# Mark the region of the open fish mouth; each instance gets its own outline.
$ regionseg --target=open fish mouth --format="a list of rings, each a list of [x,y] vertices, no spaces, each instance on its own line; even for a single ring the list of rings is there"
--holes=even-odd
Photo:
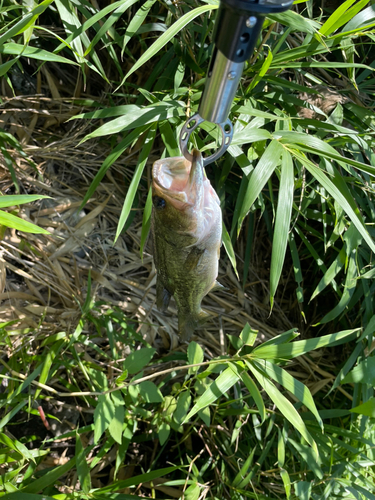
[[[152,175],[154,183],[154,187],[158,195],[167,197],[172,201],[180,202],[184,204],[193,205],[196,199],[198,189],[202,186],[203,178],[203,165],[201,160],[200,153],[197,152],[197,156],[192,163],[183,157],[168,158],[156,161],[153,166]]]

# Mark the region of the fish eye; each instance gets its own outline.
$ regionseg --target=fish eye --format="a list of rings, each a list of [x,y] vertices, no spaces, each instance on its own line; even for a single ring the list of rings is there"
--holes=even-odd
[[[165,199],[158,196],[154,196],[153,199],[153,205],[156,209],[161,210],[159,209],[163,209],[166,207],[166,203]]]

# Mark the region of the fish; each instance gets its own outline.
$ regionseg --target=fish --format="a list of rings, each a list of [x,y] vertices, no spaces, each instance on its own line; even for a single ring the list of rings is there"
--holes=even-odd
[[[201,308],[202,299],[209,292],[222,287],[217,281],[222,233],[222,215],[219,198],[205,174],[202,155],[198,150],[192,150],[192,162],[182,157],[174,157],[158,160],[152,166],[152,212],[151,227],[153,243],[153,256],[157,274],[156,287],[156,305],[160,311],[165,312],[168,308],[171,296],[174,296],[178,312],[178,332],[182,341],[189,341],[197,327],[201,325],[210,315]]]

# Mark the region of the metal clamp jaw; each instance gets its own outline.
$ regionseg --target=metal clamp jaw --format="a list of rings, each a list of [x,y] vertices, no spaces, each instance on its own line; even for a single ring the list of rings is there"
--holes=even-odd
[[[222,156],[230,144],[233,133],[233,127],[228,118],[229,112],[238,87],[245,63],[252,53],[263,25],[264,19],[267,14],[278,13],[288,10],[293,4],[293,0],[222,0],[215,23],[214,40],[214,48],[207,73],[205,87],[197,113],[186,122],[180,133],[180,148],[185,157],[190,160],[191,156],[188,150],[188,142],[191,134],[204,120],[217,124],[221,130],[222,136],[222,144],[218,151],[204,160],[205,166]]]

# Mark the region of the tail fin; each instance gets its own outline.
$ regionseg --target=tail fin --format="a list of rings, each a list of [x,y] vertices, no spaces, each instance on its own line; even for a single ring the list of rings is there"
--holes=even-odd
[[[202,310],[198,315],[189,313],[185,314],[181,312],[178,317],[178,330],[181,341],[190,341],[191,338],[194,332],[198,327],[203,325],[203,324],[210,316],[210,314]]]

